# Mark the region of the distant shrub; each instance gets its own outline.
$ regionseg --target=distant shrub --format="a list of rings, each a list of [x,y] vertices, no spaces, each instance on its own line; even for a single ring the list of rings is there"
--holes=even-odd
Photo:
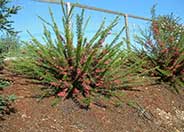
[[[8,35],[6,36],[2,36],[0,39],[0,66],[2,70],[3,66],[3,60],[4,60],[6,55],[10,54],[10,52],[14,52],[18,50],[20,47],[20,43],[17,37],[16,36],[12,36]]]
[[[150,73],[151,76],[159,76],[161,81],[168,83],[173,88],[178,92],[179,92],[179,88],[184,88],[184,27],[183,25],[179,23],[179,18],[177,18],[171,14],[172,15],[160,16],[159,16],[152,21],[152,24],[148,33],[142,32],[142,37],[137,37],[137,42],[143,46],[142,50],[139,50],[140,54],[138,55],[146,56],[148,61],[148,64],[144,67],[148,69],[151,68],[155,68],[157,69],[151,72]]]
[[[110,43],[106,43],[105,40],[110,35],[110,31],[117,25],[119,18],[115,18],[109,26],[105,27],[105,21],[103,21],[95,35],[89,40],[83,36],[84,34],[87,23],[88,22],[84,23],[84,9],[81,14],[76,16],[76,34],[77,40],[75,44],[73,39],[74,35],[71,24],[73,6],[71,10],[68,15],[66,9],[62,6],[63,11],[64,15],[63,20],[64,33],[60,32],[56,23],[55,22],[54,17],[51,11],[50,12],[52,24],[47,22],[41,18],[42,20],[52,28],[56,37],[56,41],[51,37],[51,33],[45,25],[44,28],[44,39],[45,43],[43,44],[36,39],[36,38],[32,36],[32,42],[27,44],[27,49],[22,56],[15,61],[12,66],[14,71],[31,76],[39,80],[45,84],[51,89],[53,90],[53,95],[59,96],[65,98],[75,98],[82,103],[83,103],[88,107],[91,101],[99,95],[108,97],[113,96],[115,91],[125,88],[133,86],[142,84],[144,78],[139,76],[137,73],[141,70],[142,60],[134,58],[136,61],[127,64],[128,59],[135,57],[131,52],[127,52],[123,47],[123,42],[118,40],[119,38],[124,29],[124,27]]]

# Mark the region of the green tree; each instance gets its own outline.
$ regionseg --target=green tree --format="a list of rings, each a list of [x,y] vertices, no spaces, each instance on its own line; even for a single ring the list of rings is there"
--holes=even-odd
[[[14,34],[14,35],[18,33],[17,30],[16,32],[12,26],[12,23],[15,22],[8,19],[12,16],[12,15],[17,14],[18,10],[20,10],[20,6],[9,6],[9,3],[13,0],[0,0],[0,32],[3,33]]]

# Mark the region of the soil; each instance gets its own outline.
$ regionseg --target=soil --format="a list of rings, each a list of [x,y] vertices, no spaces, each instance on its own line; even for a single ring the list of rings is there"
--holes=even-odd
[[[108,100],[99,100],[95,103],[91,105],[89,110],[79,108],[74,102],[70,99],[64,101],[60,101],[55,107],[51,106],[51,105],[55,97],[50,97],[40,100],[36,97],[42,93],[41,85],[32,83],[31,79],[16,75],[5,70],[1,72],[1,76],[3,76],[7,79],[11,80],[12,84],[7,88],[0,92],[0,94],[9,95],[14,93],[17,97],[16,101],[12,105],[16,112],[9,115],[5,115],[1,121],[0,119],[0,132],[184,132],[184,105],[183,101],[184,97],[184,92],[181,92],[180,95],[175,94],[170,91],[163,85],[155,85],[143,87],[136,87],[133,91],[129,91],[125,90],[121,92],[125,94],[120,99],[125,103],[114,105],[112,103],[113,98]]]

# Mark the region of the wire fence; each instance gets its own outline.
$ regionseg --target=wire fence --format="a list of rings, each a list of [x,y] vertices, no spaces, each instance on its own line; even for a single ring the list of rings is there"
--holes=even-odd
[[[91,16],[92,16],[92,21],[89,22],[90,27],[86,29],[87,37],[94,36],[92,35],[96,32],[95,28],[96,30],[100,24],[101,21],[103,21],[105,15],[106,26],[107,25],[111,22],[112,22],[113,18],[115,18],[115,16],[120,16],[119,24],[114,29],[111,36],[116,35],[121,28],[125,26],[125,31],[122,35],[122,37],[124,37],[127,43],[127,48],[130,49],[130,42],[134,35],[138,32],[139,28],[145,28],[151,21],[151,19],[143,17],[125,13],[99,8],[86,5],[84,5],[77,3],[66,2],[62,2],[59,0],[37,0],[35,1],[44,2],[58,4],[62,3],[62,4],[66,5],[67,9],[70,10],[71,6],[77,7],[80,8],[75,10],[84,9],[86,9],[85,14],[86,12],[86,17]],[[94,11],[99,13],[94,13]],[[94,19],[95,21],[95,22],[93,21]],[[77,10],[76,12],[78,12]],[[136,23],[135,21],[136,19]],[[110,37],[109,39],[111,39]]]

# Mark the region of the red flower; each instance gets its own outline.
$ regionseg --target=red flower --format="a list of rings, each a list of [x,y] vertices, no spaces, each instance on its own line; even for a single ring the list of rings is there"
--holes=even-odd
[[[85,84],[88,85],[92,82],[89,80],[85,80]]]
[[[62,97],[66,96],[67,92],[67,89],[62,90],[64,91],[58,93],[57,95],[61,97]]]
[[[72,66],[70,66],[69,69],[72,70],[75,68]]]
[[[103,85],[103,81],[101,80],[97,82],[96,85],[98,87],[102,87]]]
[[[79,92],[80,91],[76,88],[74,88],[73,93],[74,94],[78,94]]]
[[[103,49],[102,54],[107,54],[108,52],[108,50],[104,50]]]
[[[164,42],[159,40],[158,43],[160,47],[164,47]]]
[[[58,83],[54,82],[50,82],[50,86],[51,85],[55,87],[58,87],[60,85]]]
[[[174,67],[177,68],[181,67],[181,64],[178,64]]]
[[[61,97],[62,97],[66,96],[66,92],[64,91],[60,92],[57,94],[57,95]]]
[[[161,53],[168,53],[169,49],[167,48],[163,49],[162,48]]]
[[[56,65],[55,67],[60,70],[63,71],[64,71],[64,68],[60,66]]]
[[[174,55],[177,56],[179,55],[179,52],[177,51],[175,51]]]
[[[149,46],[153,47],[152,41],[151,40],[147,40],[147,42],[146,42]]]
[[[90,90],[90,86],[83,82],[82,85],[84,89],[85,92],[88,92]]]
[[[121,82],[121,80],[117,80],[119,79],[115,80],[114,81],[115,84],[120,84]]]
[[[70,87],[70,83],[66,81],[64,81],[63,84],[66,88],[69,88]]]
[[[102,84],[100,83],[96,83],[97,88],[98,87],[102,86]]]
[[[111,62],[108,61],[105,61],[104,64],[107,65]]]
[[[182,76],[184,74],[184,70],[182,70],[181,73]]]
[[[159,35],[159,30],[158,23],[157,22],[153,22],[152,26],[153,30],[153,32],[155,35]]]
[[[96,69],[95,71],[96,73],[100,73],[102,71],[100,69]]]
[[[173,50],[177,52],[179,52],[179,48],[175,47],[173,47]]]
[[[67,72],[63,71],[59,73],[62,75],[67,75]]]
[[[78,68],[77,70],[77,74],[80,74],[81,73],[81,69]]]

